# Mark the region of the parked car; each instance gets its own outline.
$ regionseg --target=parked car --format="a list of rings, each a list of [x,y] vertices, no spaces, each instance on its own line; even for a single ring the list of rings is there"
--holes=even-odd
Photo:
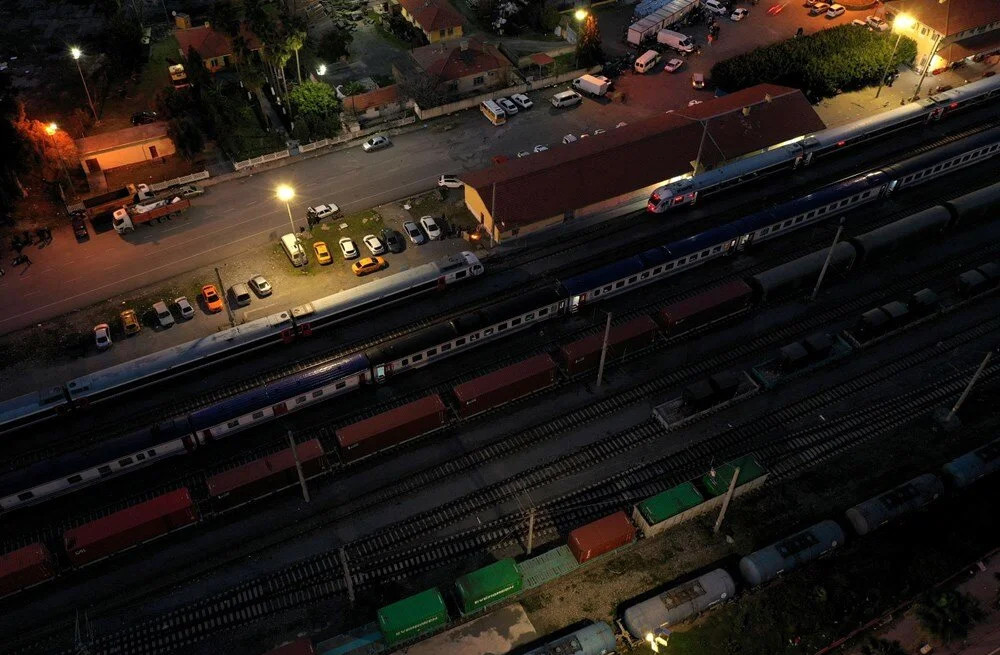
[[[373,255],[379,255],[385,253],[385,247],[381,240],[376,235],[370,234],[362,238],[365,245],[371,253]]]
[[[222,311],[223,307],[223,301],[214,284],[210,284],[202,286],[202,296],[205,302],[206,308],[210,313],[217,313]]]
[[[406,221],[403,226],[405,231],[413,244],[418,245],[423,244],[427,239],[414,222]]]
[[[397,231],[386,228],[383,228],[381,235],[382,241],[385,243],[389,251],[393,253],[399,253],[405,251],[405,241],[402,235]]]
[[[811,7],[808,13],[811,16],[818,16],[826,13],[830,6],[828,3],[822,2],[815,2]]]
[[[444,174],[438,177],[438,187],[457,188],[461,188],[464,184],[456,175],[448,174]]]
[[[352,270],[356,276],[362,276],[379,271],[388,265],[385,259],[381,257],[370,257],[361,259],[352,265]]]
[[[139,333],[141,330],[141,325],[139,322],[135,311],[131,309],[125,309],[120,314],[120,318],[124,334],[128,336]]]
[[[749,10],[745,8],[736,8],[730,16],[730,19],[735,22],[741,21],[748,16]]]
[[[518,105],[519,108],[525,110],[532,108],[533,102],[526,95],[518,93],[511,96],[511,100]]]
[[[367,140],[363,143],[362,147],[365,152],[370,152],[384,148],[392,144],[390,140],[387,136],[379,136],[375,136]]]
[[[272,294],[273,290],[268,280],[263,275],[254,275],[249,281],[250,288],[261,298],[269,296]]]
[[[242,283],[237,283],[232,286],[230,290],[234,304],[239,307],[246,306],[251,304],[252,298],[250,290],[246,284]]]
[[[204,188],[193,184],[183,185],[177,188],[174,193],[185,198],[197,197],[203,195],[205,192]]]
[[[831,19],[836,18],[845,13],[846,9],[843,5],[837,4],[832,4],[828,9],[826,13],[826,18]]]
[[[133,126],[149,124],[158,120],[158,116],[156,112],[150,111],[135,112],[131,117],[131,122]]]
[[[616,130],[618,128],[626,127],[628,125],[627,122],[622,121],[618,123],[615,126]]]
[[[437,224],[432,216],[424,216],[420,218],[420,224],[425,231],[429,239],[434,240],[440,240],[443,236],[440,228]]]
[[[698,89],[704,89],[706,84],[705,77],[703,73],[693,73],[691,77],[691,84],[693,88]]]
[[[529,156],[531,153],[528,151],[519,151],[517,154],[517,158],[523,158]]]
[[[95,344],[98,350],[106,350],[112,346],[112,341],[110,333],[110,326],[106,323],[96,325],[93,329],[95,342]]]
[[[182,296],[175,299],[174,302],[177,307],[181,318],[187,320],[193,318],[195,312],[194,309],[186,297]]]
[[[320,265],[326,265],[332,263],[332,257],[328,249],[327,244],[323,241],[316,241],[313,245],[317,260]]]
[[[664,71],[671,73],[675,72],[681,68],[684,64],[684,60],[677,58],[670,58],[664,66]]]
[[[340,209],[337,205],[330,203],[307,208],[307,217],[314,221],[322,220],[333,216],[339,213]]]
[[[78,241],[89,239],[89,234],[86,222],[86,216],[85,212],[79,210],[72,213],[71,217],[71,221],[74,234]]]
[[[603,128],[596,128],[593,133],[595,136],[598,135],[603,134],[607,131]]]
[[[538,153],[546,151],[549,149],[546,145],[536,145],[533,149],[533,153]]]
[[[166,304],[162,301],[157,301],[152,307],[161,328],[168,328],[174,325],[175,321]]]
[[[345,259],[352,259],[358,257],[359,255],[358,249],[353,241],[350,237],[342,237],[339,241],[339,246]]]
[[[868,29],[870,29],[868,24],[865,20],[859,19],[855,19],[851,21],[851,25]]]
[[[891,27],[887,21],[880,17],[879,17],[873,15],[866,17],[865,22],[871,29],[878,31],[888,31]]]
[[[509,116],[517,114],[518,110],[518,106],[513,102],[509,99],[505,97],[500,97],[496,101],[507,114]]]
[[[566,134],[562,139],[562,143],[564,144],[568,144],[577,141],[578,139],[575,135],[571,134]]]

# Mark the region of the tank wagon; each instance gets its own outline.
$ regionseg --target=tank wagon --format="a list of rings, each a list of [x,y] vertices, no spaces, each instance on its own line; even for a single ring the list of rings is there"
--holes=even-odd
[[[724,569],[716,569],[683,584],[674,587],[654,597],[631,606],[624,613],[624,626],[635,639],[648,640],[648,635],[655,635],[663,628],[668,628],[685,621],[719,603],[730,599],[735,595],[736,587],[733,578]]]
[[[524,655],[607,655],[616,652],[616,640],[612,627],[604,622],[598,622],[575,631],[567,636],[547,642],[544,646],[528,650]]]
[[[1000,438],[971,452],[954,459],[943,466],[943,471],[954,487],[959,488],[967,487],[982,478],[1000,470]]]
[[[914,511],[928,504],[939,497],[944,491],[943,484],[936,475],[928,473],[922,475],[877,496],[848,509],[845,514],[857,534],[864,535],[875,530],[889,521]]]
[[[843,544],[845,540],[844,532],[838,524],[831,520],[824,520],[804,530],[742,558],[739,563],[739,568],[745,580],[753,587],[775,579],[782,573],[818,558],[829,551]]]

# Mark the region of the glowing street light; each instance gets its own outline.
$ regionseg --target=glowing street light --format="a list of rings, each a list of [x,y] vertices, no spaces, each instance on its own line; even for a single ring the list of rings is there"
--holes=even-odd
[[[295,230],[295,226],[289,204],[295,195],[294,189],[290,186],[286,184],[282,184],[277,187],[276,192],[276,197],[281,201],[285,203],[291,227],[292,233],[298,242],[298,236]]]
[[[49,137],[50,141],[61,168],[66,178],[69,189],[75,193],[72,181],[66,168],[60,152],[54,138],[54,134],[58,131],[58,126],[55,122],[51,122],[45,126],[44,130]]]
[[[899,44],[903,35],[903,31],[912,27],[915,23],[915,19],[905,13],[901,13],[895,17],[892,25],[892,29],[898,32],[898,36],[893,48],[892,52],[881,77],[875,98],[879,97],[883,85],[888,72],[889,66],[891,66]]]
[[[588,12],[584,9],[581,8],[576,10],[574,14],[574,18],[578,21],[582,21],[588,16]]]
[[[45,127],[45,131],[49,136],[53,136],[58,129],[57,123],[52,122]]]
[[[325,74],[327,70],[327,66],[324,64],[320,64],[317,69],[317,74],[321,76]]]
[[[72,47],[70,51],[72,57],[76,62],[80,76],[84,86],[87,98],[96,122],[99,120],[87,86],[87,84],[79,61],[82,55],[82,51],[77,47]]]

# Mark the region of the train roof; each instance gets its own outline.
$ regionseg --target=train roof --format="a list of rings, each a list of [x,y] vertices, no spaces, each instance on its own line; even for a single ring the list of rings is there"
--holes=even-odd
[[[647,268],[641,256],[635,255],[561,281],[562,285],[570,295],[576,295],[607,283],[642,271]]]
[[[73,400],[87,397],[122,386],[128,385],[150,376],[178,368],[215,354],[247,345],[291,327],[291,317],[287,311],[274,314],[194,340],[82,376],[67,382],[67,388]]]
[[[992,76],[971,82],[950,90],[933,95],[929,99],[940,105],[949,105],[956,102],[961,104],[970,100],[1000,95],[1000,76]]]
[[[658,188],[657,192],[661,189],[668,189],[675,193],[680,193],[695,189],[715,186],[725,181],[751,173],[758,173],[762,168],[766,168],[791,161],[802,154],[803,149],[800,141],[796,141],[724,163],[710,170],[705,171],[693,177],[685,178]]]
[[[825,148],[867,133],[879,131],[899,123],[905,123],[913,118],[928,114],[929,109],[935,105],[931,99],[922,99],[885,112],[881,112],[841,125],[829,128],[806,136],[803,143],[809,149]]]
[[[1000,127],[994,127],[953,142],[932,148],[922,153],[887,166],[882,169],[887,174],[894,177],[898,177],[924,169],[938,162],[963,153],[971,149],[990,144],[1000,141]]]
[[[64,404],[67,402],[60,386],[54,386],[40,391],[36,391],[5,400],[0,403],[0,428],[9,423]]]
[[[456,336],[456,331],[450,322],[444,322],[426,327],[409,334],[404,335],[369,349],[365,353],[372,364],[387,363],[452,339]]]
[[[841,199],[846,196],[883,184],[884,176],[881,171],[870,171],[858,175],[852,176],[824,186],[806,195],[747,216],[740,220],[741,233],[749,233],[774,223]]]

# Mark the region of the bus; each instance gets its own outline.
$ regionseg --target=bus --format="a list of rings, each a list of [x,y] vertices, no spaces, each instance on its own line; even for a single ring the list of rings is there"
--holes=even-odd
[[[492,100],[486,100],[481,103],[481,111],[488,120],[495,125],[503,125],[506,121],[506,113],[497,103]]]

